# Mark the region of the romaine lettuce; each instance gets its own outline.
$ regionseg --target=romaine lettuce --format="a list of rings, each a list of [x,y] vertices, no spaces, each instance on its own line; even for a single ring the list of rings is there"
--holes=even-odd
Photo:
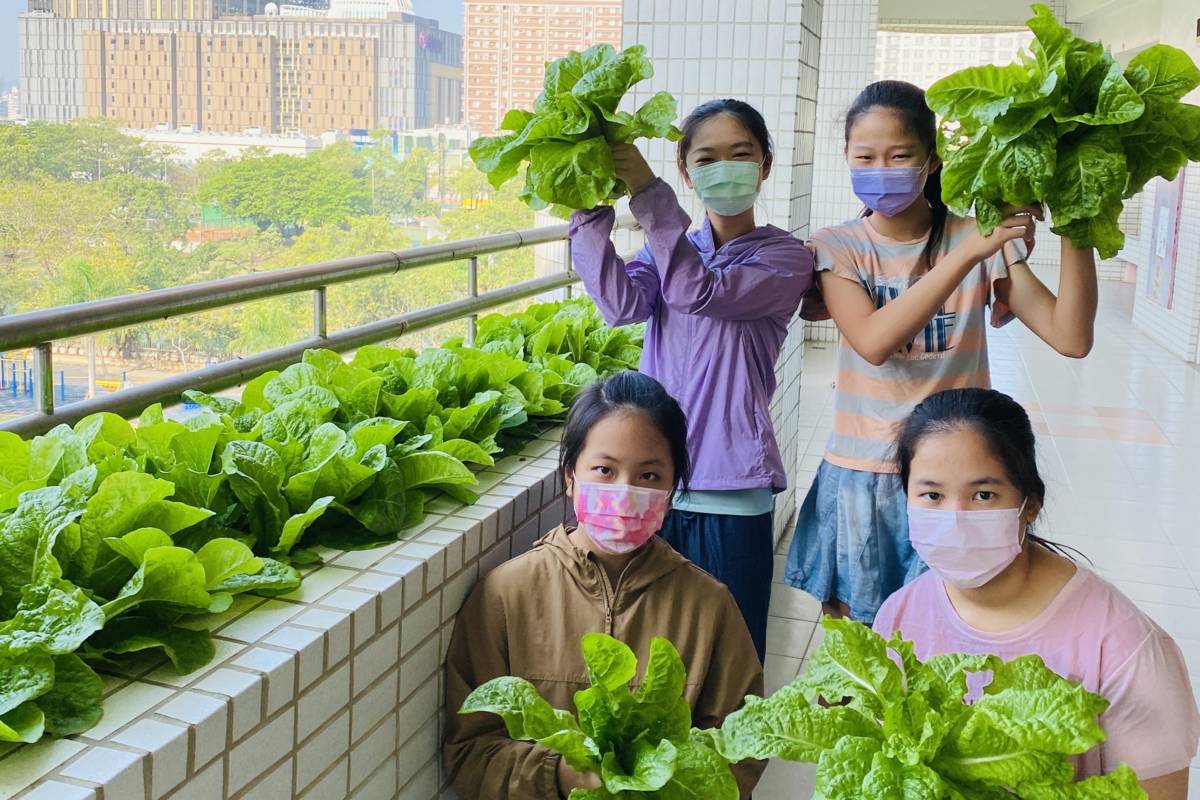
[[[621,100],[633,85],[654,75],[643,45],[635,45],[619,53],[609,45],[600,43],[582,52],[573,52],[547,65],[543,91],[536,100],[533,112],[513,109],[505,115],[501,127],[509,133],[476,139],[469,148],[470,157],[496,188],[518,175],[527,161],[522,199],[535,210],[551,207],[561,216],[572,210],[593,208],[621,196],[627,189],[616,176],[609,145],[645,138],[679,139],[680,134],[673,124],[676,114],[676,101],[670,94],[660,91],[633,113],[617,110]]]
[[[684,695],[686,676],[684,664],[674,646],[666,638],[654,637],[642,684],[634,693],[629,685],[637,673],[637,658],[628,646],[604,633],[585,634],[581,643],[591,686],[575,694],[576,715],[551,707],[530,682],[518,677],[498,677],[475,688],[458,713],[490,712],[503,718],[510,738],[535,741],[560,754],[573,769],[598,774],[603,784],[601,789],[572,791],[571,800],[643,796],[663,800],[704,797],[708,800],[736,800],[740,794],[728,761],[712,747],[712,740],[703,732],[691,728],[691,709]]]
[[[1145,797],[1128,765],[1078,784],[1070,757],[1089,751],[1105,739],[1097,720],[1109,702],[1050,671],[1036,654],[1005,662],[993,656],[941,655],[922,663],[898,633],[888,642],[857,621],[824,619],[825,639],[804,674],[766,699],[749,697],[744,708],[728,716],[720,729],[708,734],[713,745],[727,760],[780,758],[816,763],[816,796],[828,800],[962,800],[966,798],[1104,798],[1138,800]],[[968,673],[989,672],[993,674],[980,699],[966,704]]]
[[[954,73],[930,87],[925,96],[930,107],[943,119],[938,151],[944,160],[943,198],[953,212],[965,215],[973,210],[983,232],[990,235],[1006,207],[1045,203],[1057,233],[1068,237],[1077,247],[1095,247],[1103,258],[1114,257],[1124,245],[1124,235],[1117,224],[1124,200],[1138,193],[1155,175],[1171,180],[1188,161],[1200,160],[1200,107],[1179,101],[1200,84],[1200,71],[1184,51],[1159,43],[1139,53],[1124,70],[1101,44],[1077,38],[1043,5],[1034,5],[1035,16],[1028,23],[1035,36],[1028,53],[1021,53],[1020,64],[974,67]]]

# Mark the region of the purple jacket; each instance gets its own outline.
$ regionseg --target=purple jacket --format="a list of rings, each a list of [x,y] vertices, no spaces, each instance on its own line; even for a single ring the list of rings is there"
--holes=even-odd
[[[776,384],[774,367],[786,335],[788,323],[813,282],[813,258],[802,242],[775,226],[763,226],[716,249],[707,217],[699,230],[688,233],[691,222],[669,186],[658,179],[631,199],[630,209],[646,233],[647,246],[627,265],[618,257],[610,238],[616,212],[610,206],[573,214],[570,230],[574,266],[609,325],[648,321],[640,370],[661,382],[687,415],[692,473],[691,488],[702,490],[769,488],[780,492],[786,485],[786,475],[775,439],[769,406]]]

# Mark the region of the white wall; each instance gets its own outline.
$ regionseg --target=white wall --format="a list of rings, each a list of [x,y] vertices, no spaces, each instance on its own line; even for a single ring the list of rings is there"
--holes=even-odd
[[[875,58],[879,11],[879,0],[828,0],[825,7],[820,58],[820,80],[817,93],[816,130],[813,184],[812,230],[843,222],[858,215],[862,206],[852,192],[844,156],[844,114],[859,91],[875,79]],[[838,337],[836,327],[829,321],[808,324],[807,338],[811,341],[835,342]]]

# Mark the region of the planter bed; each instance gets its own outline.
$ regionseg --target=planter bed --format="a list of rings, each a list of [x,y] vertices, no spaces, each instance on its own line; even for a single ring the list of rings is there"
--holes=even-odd
[[[191,675],[178,676],[164,658],[146,658],[129,665],[122,674],[105,673],[104,717],[84,735],[0,749],[0,800],[208,800],[212,798],[438,798],[442,783],[439,755],[443,657],[457,610],[479,575],[529,548],[540,535],[562,521],[565,510],[555,463],[560,428],[554,427],[480,475],[480,501],[470,508],[443,497],[429,504],[427,517],[400,542],[369,550],[345,551],[320,548],[325,564],[306,571],[300,590],[275,599],[241,595],[227,612],[211,618],[218,656]]]

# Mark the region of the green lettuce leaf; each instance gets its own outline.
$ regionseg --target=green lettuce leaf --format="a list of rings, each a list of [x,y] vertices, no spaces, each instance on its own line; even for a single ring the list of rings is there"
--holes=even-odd
[[[570,713],[552,708],[541,696],[533,685],[524,679],[512,677],[500,677],[487,682],[474,690],[464,703],[459,713],[489,712],[502,717],[510,738],[544,743],[553,736],[558,750],[573,768],[582,771],[596,771],[599,767],[599,755]],[[562,749],[567,742],[571,744],[570,748]]]
[[[23,492],[44,487],[47,480],[62,452],[62,445],[55,441],[39,437],[31,442],[22,439],[14,433],[2,431],[0,435],[0,513],[16,507],[20,496]]]
[[[174,494],[174,484],[145,473],[128,471],[111,474],[100,484],[96,494],[88,500],[86,512],[79,521],[82,537],[80,551],[74,559],[72,574],[77,575],[91,571],[99,554],[100,543],[107,538],[121,537],[128,532],[142,528],[154,528],[170,536],[204,521],[213,515],[212,511],[165,499]]]
[[[300,587],[301,576],[294,567],[274,559],[260,558],[261,568],[255,573],[240,573],[231,575],[210,590],[214,593],[236,594],[246,592],[267,596],[275,596],[289,593]]]
[[[811,659],[808,670],[795,684],[812,702],[820,698],[839,704],[843,698],[849,698],[850,706],[872,719],[883,720],[885,707],[901,698],[903,688],[900,670],[888,655],[885,642],[866,627],[851,620],[827,618],[821,622],[826,631],[822,646]]]
[[[31,702],[27,702],[9,711],[0,714],[0,742],[15,742],[32,743],[38,741],[45,731],[45,718],[43,713],[37,705]]]
[[[45,732],[54,737],[63,737],[84,732],[96,724],[103,714],[100,704],[103,686],[100,677],[75,654],[61,654],[54,657],[54,684],[50,690],[37,698],[36,704],[44,716]]]
[[[773,758],[816,763],[823,752],[832,749],[844,736],[882,740],[881,728],[856,710],[848,707],[823,708],[809,704],[797,687],[785,687],[768,698],[747,697],[745,706],[727,717],[720,730],[717,749],[732,763],[749,758],[767,760]]]
[[[468,486],[477,484],[476,476],[459,460],[442,452],[431,451],[412,453],[393,460],[395,467],[399,474],[399,480],[408,489],[429,486]]]
[[[137,570],[115,598],[102,606],[105,616],[110,619],[142,603],[155,602],[170,604],[185,612],[198,613],[208,611],[221,611],[228,607],[229,597],[224,594],[210,595],[207,589],[207,578],[204,566],[195,553],[185,548],[169,546],[160,546],[147,549]]]
[[[656,748],[645,741],[635,742],[633,749],[632,766],[627,772],[614,751],[608,751],[603,756],[600,773],[605,787],[608,791],[615,792],[625,791],[650,792],[663,788],[675,773],[678,750],[670,740],[662,739]]]
[[[522,200],[535,209],[551,208],[561,217],[575,209],[610,203],[628,189],[617,179],[610,155],[610,145],[643,137],[676,140],[681,136],[672,123],[676,114],[675,98],[664,92],[657,93],[632,114],[617,108],[632,86],[652,76],[653,70],[641,44],[619,52],[603,43],[581,52],[572,52],[546,65],[544,88],[531,111],[513,109],[506,114],[501,127],[508,133],[474,140],[468,154],[495,188],[518,176],[527,162]],[[481,347],[496,341],[481,342]]]
[[[1063,784],[1041,783],[1032,782],[1020,786],[1020,796],[1029,800],[1145,800],[1146,794],[1141,788],[1132,769],[1123,764],[1107,775],[1092,777],[1076,783]]]
[[[690,741],[678,745],[673,774],[657,793],[660,800],[690,800],[697,797],[703,797],[707,800],[737,800],[739,793],[737,782],[726,761],[715,751],[696,742]]]
[[[54,677],[54,662],[52,656],[39,652],[25,652],[10,656],[0,655],[0,714],[5,714],[24,703],[46,693],[53,685]]]
[[[7,619],[15,613],[25,587],[32,583],[41,582],[43,567],[53,560],[54,578],[62,574],[51,554],[61,534],[65,531],[79,529],[74,523],[85,511],[80,498],[60,487],[47,487],[26,492],[21,497],[15,510],[4,520],[0,529],[0,618]]]
[[[282,460],[270,446],[258,442],[244,441],[233,441],[226,446],[221,456],[224,471],[228,476],[233,491],[241,503],[247,526],[258,542],[266,546],[275,544],[290,513],[289,505],[282,492],[285,470]]]
[[[964,214],[973,208],[982,232],[990,234],[1008,208],[1042,202],[1048,209],[1056,233],[1068,237],[1077,247],[1096,248],[1103,259],[1115,256],[1124,245],[1124,235],[1117,224],[1124,200],[1139,192],[1152,176],[1173,178],[1189,160],[1200,159],[1200,108],[1179,101],[1200,83],[1200,71],[1183,50],[1156,44],[1138,54],[1124,71],[1102,44],[1081,40],[1057,21],[1047,6],[1034,5],[1034,17],[1028,23],[1035,36],[1029,52],[1010,65],[974,67],[954,73],[931,86],[925,96],[930,107],[942,118],[943,200],[955,213]]]
[[[1125,72],[1125,76],[1136,92],[1144,98],[1155,97],[1177,101],[1200,86],[1200,70],[1185,52],[1172,46],[1159,44],[1146,49],[1134,56]]]
[[[84,652],[87,659],[104,661],[111,657],[157,649],[162,651],[171,662],[178,674],[187,674],[207,664],[215,656],[215,649],[210,632],[166,624],[157,617],[134,614],[124,614],[107,624],[102,632],[90,640]]]
[[[105,620],[102,610],[84,591],[66,581],[57,581],[48,584],[29,584],[22,588],[19,605],[13,617],[0,624],[0,654],[15,654],[35,650],[51,654],[73,653],[89,636],[103,627]]]

